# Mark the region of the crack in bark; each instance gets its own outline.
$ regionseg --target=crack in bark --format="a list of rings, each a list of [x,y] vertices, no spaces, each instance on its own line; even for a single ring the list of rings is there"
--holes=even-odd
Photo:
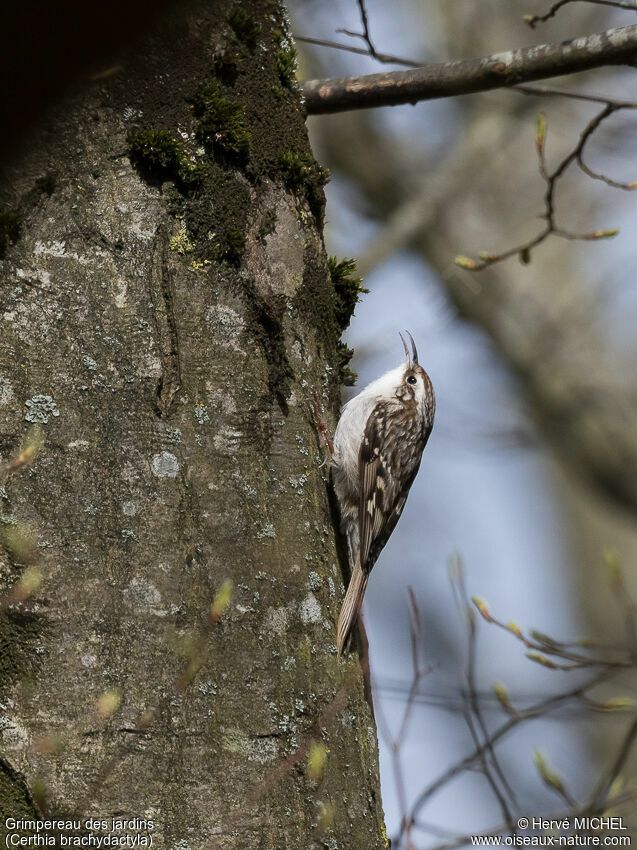
[[[151,300],[154,306],[155,323],[161,362],[161,372],[155,396],[154,409],[158,416],[164,420],[168,417],[174,400],[181,387],[178,334],[174,311],[174,289],[172,277],[168,268],[168,235],[166,226],[162,225],[157,229],[155,248],[152,260],[150,279]]]

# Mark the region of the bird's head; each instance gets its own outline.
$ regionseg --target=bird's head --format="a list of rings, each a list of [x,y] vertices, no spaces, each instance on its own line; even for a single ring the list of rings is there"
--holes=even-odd
[[[402,369],[402,378],[395,394],[404,401],[415,400],[418,405],[423,407],[428,404],[432,391],[431,382],[425,370],[419,365],[416,345],[410,332],[406,331],[411,343],[411,353],[401,333],[400,337],[404,348],[406,360]]]

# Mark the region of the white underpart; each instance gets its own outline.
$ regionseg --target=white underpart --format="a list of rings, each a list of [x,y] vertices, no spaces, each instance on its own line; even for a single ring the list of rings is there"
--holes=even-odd
[[[369,416],[378,402],[395,398],[395,391],[402,382],[407,364],[402,364],[373,381],[343,407],[334,437],[334,462],[340,466],[350,480],[353,487],[357,487],[359,473],[358,466],[358,458],[359,450]],[[416,401],[423,412],[426,401],[424,382],[422,376],[417,374],[417,384],[413,387]]]
[[[402,379],[404,372],[404,365],[402,364],[372,382],[344,406],[334,436],[334,462],[340,466],[355,487],[358,480],[358,454],[368,419],[375,406],[380,400],[393,398],[396,388]]]

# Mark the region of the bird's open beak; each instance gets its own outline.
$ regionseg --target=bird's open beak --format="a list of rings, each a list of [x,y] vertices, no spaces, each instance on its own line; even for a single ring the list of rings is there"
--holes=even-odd
[[[408,348],[404,338],[400,332],[399,333],[400,337],[403,345],[406,357],[406,364],[407,368],[411,368],[411,360]],[[413,339],[412,341],[412,347],[413,345]]]
[[[412,353],[413,364],[418,364],[418,355],[416,346],[413,338],[410,332],[406,331],[411,341]],[[404,345],[404,340],[403,343]]]

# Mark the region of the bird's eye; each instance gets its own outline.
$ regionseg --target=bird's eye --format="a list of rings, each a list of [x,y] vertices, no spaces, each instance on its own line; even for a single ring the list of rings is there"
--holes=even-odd
[[[407,382],[413,385],[417,383],[417,381],[416,377],[412,375],[407,378]]]

